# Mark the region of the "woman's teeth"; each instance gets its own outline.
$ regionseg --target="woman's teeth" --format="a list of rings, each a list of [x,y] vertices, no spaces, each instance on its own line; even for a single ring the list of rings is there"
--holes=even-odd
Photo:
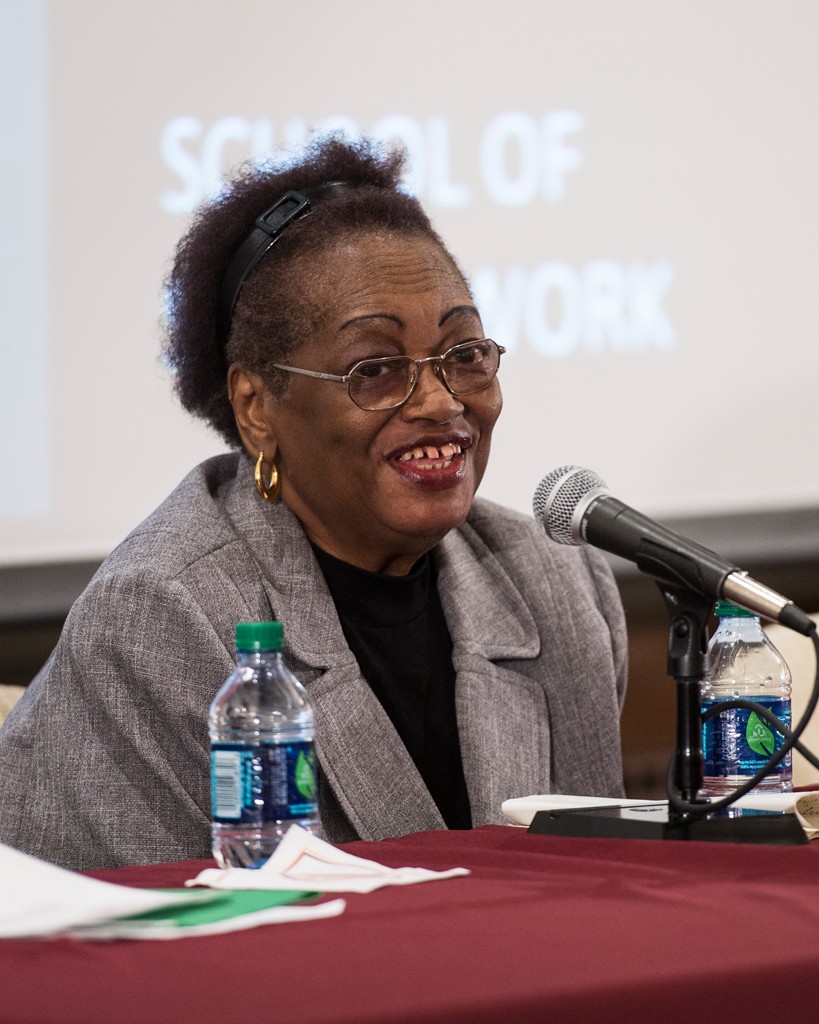
[[[433,446],[418,447],[402,454],[397,461],[406,462],[414,460],[428,460],[428,463],[419,464],[418,468],[427,470],[447,468],[451,463],[454,455],[460,455],[462,451],[461,446],[457,444],[447,443],[438,448]]]

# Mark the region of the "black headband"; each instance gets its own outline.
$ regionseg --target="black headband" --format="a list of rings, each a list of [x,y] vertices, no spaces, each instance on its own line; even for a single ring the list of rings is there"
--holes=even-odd
[[[219,297],[218,324],[222,346],[226,345],[235,304],[247,277],[260,260],[276,242],[285,228],[292,222],[308,213],[314,203],[332,190],[349,183],[341,182],[332,182],[321,186],[301,191],[289,190],[255,220],[253,229],[237,250],[232,258],[224,277]]]

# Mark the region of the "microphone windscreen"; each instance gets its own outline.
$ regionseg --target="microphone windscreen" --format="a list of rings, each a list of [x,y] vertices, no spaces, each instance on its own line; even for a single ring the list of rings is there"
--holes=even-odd
[[[536,519],[542,522],[550,538],[559,543],[573,545],[579,543],[572,530],[572,519],[579,503],[592,491],[607,490],[607,484],[595,472],[573,465],[566,465],[553,470],[539,484],[533,497],[533,512]]]

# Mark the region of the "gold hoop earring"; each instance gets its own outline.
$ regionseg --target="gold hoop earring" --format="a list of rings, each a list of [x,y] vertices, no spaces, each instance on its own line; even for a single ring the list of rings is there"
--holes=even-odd
[[[263,478],[264,451],[260,451],[258,459],[255,467],[254,478],[256,489],[261,498],[266,501],[276,501],[279,495],[280,485],[278,471],[274,462],[272,465],[269,483],[266,484]]]

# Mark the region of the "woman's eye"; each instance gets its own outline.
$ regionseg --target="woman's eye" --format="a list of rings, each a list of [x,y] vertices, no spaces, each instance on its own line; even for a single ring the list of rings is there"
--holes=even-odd
[[[447,361],[461,365],[474,363],[482,361],[486,355],[485,347],[480,344],[473,344],[451,351],[447,357]]]
[[[402,361],[375,361],[367,363],[363,363],[356,367],[353,372],[354,376],[360,377],[366,379],[372,379],[385,376],[391,374],[400,374],[404,372],[404,365]]]

